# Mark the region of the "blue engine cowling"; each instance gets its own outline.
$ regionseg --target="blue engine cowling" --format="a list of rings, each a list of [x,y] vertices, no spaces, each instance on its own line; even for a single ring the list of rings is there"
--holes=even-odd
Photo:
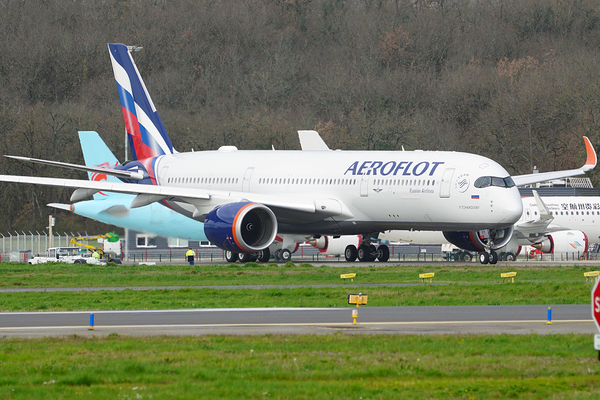
[[[488,243],[491,250],[496,250],[507,245],[512,237],[514,230],[514,226],[512,226],[502,229],[482,231],[444,231],[443,234],[447,241],[464,250],[480,252],[486,250]]]
[[[230,203],[214,208],[206,217],[204,223],[204,229],[207,239],[220,248],[234,252],[251,253],[266,249],[274,241],[277,234],[277,220],[273,212],[263,204],[246,202]]]

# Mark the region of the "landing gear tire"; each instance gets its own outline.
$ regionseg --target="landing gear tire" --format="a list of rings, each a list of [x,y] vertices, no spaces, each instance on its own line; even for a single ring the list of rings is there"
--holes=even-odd
[[[506,261],[515,261],[516,259],[516,255],[514,253],[510,252],[509,252],[505,254],[503,258],[505,262]]]
[[[462,254],[460,258],[462,262],[471,262],[473,257],[472,256],[470,253],[466,253],[466,252]]]
[[[230,263],[234,263],[238,260],[239,256],[238,253],[237,253],[230,251],[226,251],[225,253],[225,257],[226,261]]]
[[[478,256],[479,256],[479,260],[481,264],[488,264],[490,260],[490,254],[484,251],[485,252],[480,252]]]
[[[72,263],[77,264],[86,264],[86,260],[81,259],[77,259]]]
[[[369,261],[370,255],[370,249],[368,245],[360,245],[358,249],[357,255],[360,262],[365,262]]]
[[[280,257],[283,261],[287,261],[286,262],[291,260],[292,254],[290,250],[288,249],[282,249],[280,253]]]
[[[258,258],[256,259],[260,262],[265,263],[269,261],[270,259],[270,252],[269,248],[267,248],[258,252],[257,251]]]
[[[390,253],[389,249],[387,245],[380,245],[377,250],[377,259],[381,262],[387,262],[389,259]]]
[[[489,263],[492,264],[497,264],[499,258],[497,252],[493,251],[491,251],[489,259]]]
[[[345,248],[344,255],[347,262],[354,262],[356,259],[358,255],[358,251],[354,245],[349,245]]]
[[[253,253],[240,253],[239,256],[239,261],[242,263],[254,262],[257,258],[255,254]]]

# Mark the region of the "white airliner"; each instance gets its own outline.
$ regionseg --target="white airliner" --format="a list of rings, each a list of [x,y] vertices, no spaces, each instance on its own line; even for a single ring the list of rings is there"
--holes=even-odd
[[[0,175],[0,181],[37,184],[75,188],[71,201],[82,200],[101,190],[137,195],[129,207],[134,208],[158,202],[198,221],[203,221],[206,237],[219,248],[238,253],[253,253],[266,249],[278,234],[283,237],[283,249],[288,248],[297,235],[313,236],[361,234],[363,241],[357,250],[358,258],[388,260],[388,246],[371,247],[379,232],[399,229],[439,230],[449,232],[468,231],[483,241],[487,258],[498,258],[494,250],[505,245],[512,238],[513,225],[522,215],[522,203],[516,186],[581,174],[595,166],[596,157],[587,138],[588,159],[581,169],[510,177],[506,170],[491,159],[467,153],[431,151],[243,151],[229,145],[214,151],[178,153],[174,149],[127,47],[121,44],[108,44],[134,161],[111,169],[94,168],[52,161],[15,157],[21,160],[109,174],[121,179],[123,183]]]

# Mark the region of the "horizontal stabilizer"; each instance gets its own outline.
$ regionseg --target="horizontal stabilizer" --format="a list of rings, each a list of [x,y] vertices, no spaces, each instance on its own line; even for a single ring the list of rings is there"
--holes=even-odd
[[[49,207],[51,207],[68,211],[72,211],[71,206],[70,204],[56,203],[50,203],[46,205]]]

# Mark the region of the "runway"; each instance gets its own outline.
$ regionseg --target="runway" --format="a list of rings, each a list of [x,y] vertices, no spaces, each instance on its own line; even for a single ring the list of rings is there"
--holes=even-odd
[[[511,306],[459,306],[324,308],[269,308],[158,310],[71,312],[16,312],[0,313],[0,337],[36,337],[76,335],[83,336],[104,336],[113,333],[124,335],[187,335],[196,336],[212,334],[240,335],[287,334],[328,334],[336,332],[370,334],[530,334],[558,334],[577,333],[594,335],[597,331],[591,316],[591,305],[552,305],[552,324],[547,324],[548,305],[515,305]],[[352,310],[358,310],[357,325],[352,324]],[[94,330],[90,330],[90,316],[93,312]]]

